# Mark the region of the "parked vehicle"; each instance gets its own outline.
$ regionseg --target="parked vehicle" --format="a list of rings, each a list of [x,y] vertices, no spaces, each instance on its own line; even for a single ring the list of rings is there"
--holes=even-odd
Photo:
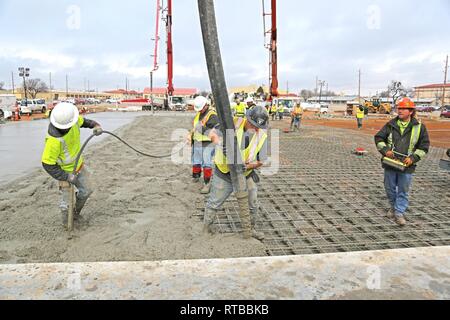
[[[171,96],[173,97],[169,97],[169,102],[168,100],[169,108],[170,110],[175,111],[186,111],[187,109],[187,105],[185,97],[179,96]]]
[[[280,106],[284,106],[284,115],[290,115],[294,109],[295,105],[301,103],[302,99],[303,98],[297,97],[276,97],[278,98],[274,98],[272,104],[276,105],[279,110]]]
[[[27,100],[22,100],[20,106],[20,114],[26,114],[30,115],[34,112],[38,112],[45,113],[47,109],[47,106],[44,99],[31,99]]]
[[[446,118],[450,118],[450,105],[446,105],[448,106],[445,106],[442,108],[441,117]]]
[[[11,117],[16,108],[16,102],[17,104],[16,96],[12,94],[1,94],[0,97],[0,120],[3,119],[7,119]]]

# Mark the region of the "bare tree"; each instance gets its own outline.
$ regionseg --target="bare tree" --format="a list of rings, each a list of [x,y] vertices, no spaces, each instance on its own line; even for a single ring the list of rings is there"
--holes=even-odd
[[[407,94],[407,89],[402,85],[403,84],[399,81],[394,80],[390,82],[392,83],[388,86],[389,97],[391,97],[393,101],[393,106],[395,106],[397,102],[401,97],[405,97]]]
[[[35,99],[38,93],[44,92],[48,92],[49,89],[48,88],[47,84],[43,81],[39,79],[30,79],[26,81],[27,92],[29,93],[32,99]]]
[[[302,91],[301,89],[300,95],[306,102],[307,100],[315,95],[314,92],[315,91],[307,90],[308,89],[303,89]]]
[[[4,82],[0,82],[0,90],[4,90]]]

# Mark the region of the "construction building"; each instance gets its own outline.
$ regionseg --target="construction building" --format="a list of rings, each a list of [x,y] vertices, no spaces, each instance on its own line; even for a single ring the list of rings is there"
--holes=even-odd
[[[434,102],[431,104],[439,105],[442,103],[442,99],[445,91],[444,105],[450,105],[450,84],[431,84],[415,87],[415,97],[418,99],[430,99]]]
[[[151,89],[149,88],[145,88],[143,95],[144,99],[148,99],[152,96],[155,98],[165,98],[167,94],[167,88],[155,88]],[[174,91],[173,96],[181,96],[187,98],[193,97],[195,95],[199,93],[198,89],[194,88],[176,88]]]

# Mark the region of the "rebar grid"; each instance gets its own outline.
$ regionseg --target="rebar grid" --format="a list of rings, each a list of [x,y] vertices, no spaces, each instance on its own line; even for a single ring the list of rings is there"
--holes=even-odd
[[[431,148],[429,155],[419,166],[414,177],[410,198],[411,202],[407,213],[408,225],[401,228],[385,216],[389,206],[383,184],[383,172],[380,162],[380,157],[374,145],[372,137],[341,129],[309,126],[302,129],[300,134],[295,133],[280,135],[280,171],[274,176],[262,176],[258,194],[260,208],[256,218],[256,229],[265,234],[264,244],[268,255],[310,254],[450,245],[450,175],[440,170],[438,164],[440,158],[444,157],[445,149]],[[232,198],[225,203],[223,210],[217,212],[215,221],[221,233],[235,233],[241,230],[236,199]],[[359,146],[369,151],[369,155],[363,156],[352,155],[352,151]],[[202,208],[198,209],[198,216],[202,215]]]

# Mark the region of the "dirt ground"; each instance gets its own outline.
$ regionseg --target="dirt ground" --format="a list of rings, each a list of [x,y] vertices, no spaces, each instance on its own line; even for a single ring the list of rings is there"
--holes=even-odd
[[[71,240],[63,229],[58,205],[59,199],[56,182],[41,169],[24,178],[0,188],[0,263],[125,261],[193,259],[265,256],[264,245],[256,240],[243,240],[240,235],[207,235],[202,233],[202,223],[200,219],[191,215],[204,205],[204,198],[199,192],[202,184],[192,184],[189,165],[175,165],[170,159],[154,160],[140,156],[110,137],[86,150],[86,164],[90,170],[91,182],[94,192],[82,213],[83,219],[75,225],[76,230]],[[119,135],[138,148],[152,154],[162,153],[169,154],[175,143],[170,140],[174,123],[173,118],[145,116],[117,131]],[[191,123],[190,117],[179,117],[175,123],[177,127],[188,128]]]
[[[450,121],[446,120],[441,120],[437,121],[423,118],[422,121],[426,126],[430,136],[432,146],[446,148],[450,148]],[[353,129],[358,131],[357,126],[356,119],[315,119],[311,116],[306,116],[302,123],[312,125],[319,125],[339,128],[348,129]],[[364,119],[362,132],[368,134],[375,135],[389,120],[388,118],[384,119],[369,119]]]

